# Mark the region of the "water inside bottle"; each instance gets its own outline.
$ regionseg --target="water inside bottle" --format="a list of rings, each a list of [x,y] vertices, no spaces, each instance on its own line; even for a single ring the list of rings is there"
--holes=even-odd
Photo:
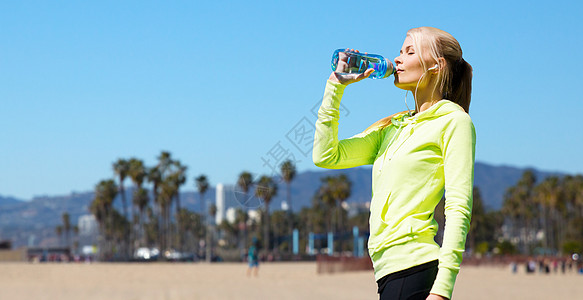
[[[383,78],[388,76],[387,72],[388,62],[381,56],[373,54],[366,54],[349,51],[340,51],[340,49],[334,53],[332,64],[332,69],[336,72],[342,74],[357,74],[364,73],[367,69],[372,68],[375,70],[369,77],[374,79]],[[346,63],[339,63],[340,57],[346,55]]]

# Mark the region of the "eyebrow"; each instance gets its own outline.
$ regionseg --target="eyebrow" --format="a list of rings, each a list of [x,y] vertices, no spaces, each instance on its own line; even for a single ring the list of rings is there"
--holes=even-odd
[[[405,47],[405,52],[408,52],[412,47],[414,51],[413,45],[409,45]],[[402,49],[401,51],[400,49],[400,53],[403,53]]]

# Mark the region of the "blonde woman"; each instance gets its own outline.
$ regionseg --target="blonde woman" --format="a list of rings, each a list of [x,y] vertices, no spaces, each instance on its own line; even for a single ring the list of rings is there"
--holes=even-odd
[[[339,106],[345,87],[367,77],[374,71],[370,69],[363,74],[344,75],[332,73],[327,82],[322,104],[319,110],[313,152],[314,163],[322,168],[339,169],[372,164],[372,195],[370,211],[370,233],[368,247],[381,300],[406,299],[451,299],[454,283],[459,270],[471,217],[475,143],[475,130],[469,114],[471,91],[472,67],[464,60],[459,42],[448,33],[432,27],[419,27],[408,31],[399,56],[395,58],[395,86],[412,93],[415,103],[415,110],[402,112],[377,121],[363,132],[347,139],[338,141]],[[442,246],[433,240],[439,226],[434,218],[434,209],[445,193],[446,222]]]

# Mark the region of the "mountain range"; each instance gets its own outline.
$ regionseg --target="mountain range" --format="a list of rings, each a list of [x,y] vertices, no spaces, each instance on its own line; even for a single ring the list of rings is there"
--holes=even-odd
[[[0,240],[11,240],[14,248],[27,245],[48,246],[57,242],[55,227],[62,223],[62,214],[67,211],[73,224],[76,224],[79,217],[89,213],[89,206],[94,196],[92,191],[61,196],[46,196],[36,197],[27,201],[10,197],[0,197]],[[350,169],[340,170],[324,170],[299,172],[292,181],[290,188],[293,211],[299,211],[302,207],[311,206],[312,197],[321,185],[321,177],[345,174],[352,183],[351,197],[347,199],[347,203],[365,203],[370,201],[371,191],[371,166]],[[478,162],[475,165],[474,185],[479,187],[485,207],[489,210],[499,210],[503,202],[503,196],[507,188],[516,184],[526,169],[507,166],[495,166]],[[195,191],[182,191],[180,197],[182,206],[196,212],[201,211],[200,195]],[[281,209],[281,204],[286,198],[286,187],[284,182],[278,181],[278,194],[273,198],[270,206],[271,210]],[[564,175],[560,173],[539,171],[531,168],[539,181],[549,175]],[[217,189],[213,186],[207,191],[205,199],[213,199]],[[121,212],[121,200],[119,195],[114,202],[117,209]],[[127,200],[131,202],[131,187],[127,186],[126,193]]]

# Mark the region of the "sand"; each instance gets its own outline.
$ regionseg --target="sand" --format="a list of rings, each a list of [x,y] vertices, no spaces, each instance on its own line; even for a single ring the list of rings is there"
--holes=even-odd
[[[161,299],[168,300],[191,299],[299,299],[304,300],[319,299],[378,299],[373,274],[367,271],[320,275],[316,274],[316,263],[302,263],[265,263],[260,265],[259,277],[246,277],[246,264],[236,263],[207,264],[203,263],[179,263],[115,264],[104,263],[82,264],[60,264],[4,263],[0,264],[0,299],[58,299],[62,300],[83,299],[131,300],[136,299]],[[583,275],[573,273],[544,275],[540,274],[528,275],[523,272],[512,274],[509,268],[463,266],[456,284],[453,299],[583,299]]]

